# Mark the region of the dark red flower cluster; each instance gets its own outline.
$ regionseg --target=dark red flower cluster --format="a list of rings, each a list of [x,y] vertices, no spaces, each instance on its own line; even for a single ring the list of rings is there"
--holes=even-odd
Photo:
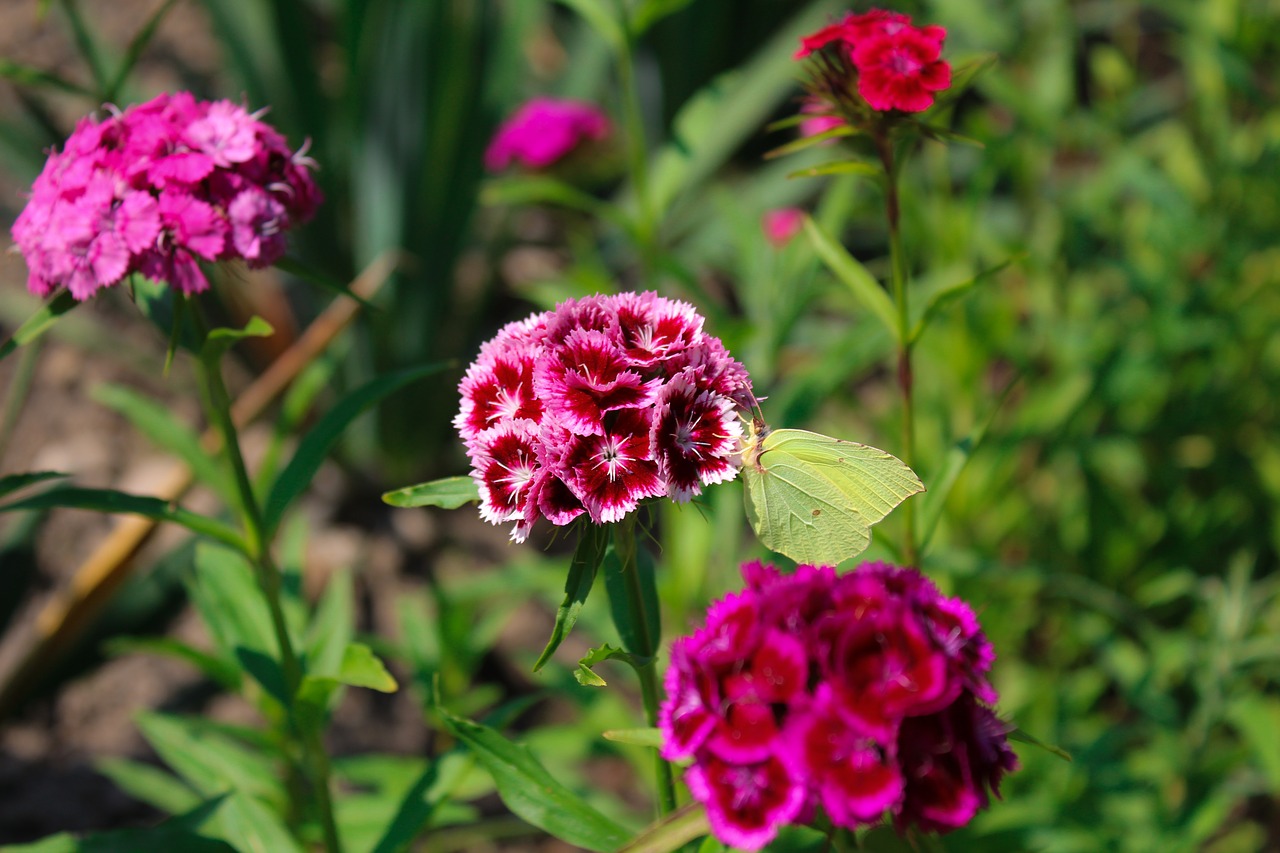
[[[732,479],[737,473],[741,424],[736,411],[751,401],[749,376],[718,339],[703,331],[703,319],[690,305],[648,293],[626,293],[571,301],[506,327],[484,346],[461,383],[461,409],[454,422],[466,445],[481,495],[481,515],[494,524],[514,520],[513,538],[521,542],[540,516],[563,526],[585,512],[595,524],[619,521],[645,499],[665,495],[682,502],[700,493],[703,486]]]
[[[11,232],[29,267],[28,289],[41,297],[64,285],[79,301],[135,272],[193,294],[209,287],[197,259],[211,261],[241,258],[254,268],[269,265],[284,255],[286,230],[313,215],[321,197],[310,172],[315,164],[301,151],[293,152],[282,135],[243,107],[228,101],[199,101],[184,91],[115,112],[101,122],[89,116],[80,122],[60,153],[52,152]]]
[[[860,15],[850,13],[842,20],[804,38],[795,58],[802,59],[818,51],[832,51],[840,67],[848,67],[857,79],[857,91],[871,108],[878,111],[920,112],[932,106],[935,93],[951,86],[951,67],[940,55],[947,31],[939,26],[914,27],[907,15],[876,9]]]
[[[1018,765],[1006,741],[1007,728],[990,708],[998,696],[985,677],[995,656],[970,607],[959,599],[945,597],[919,572],[871,562],[844,576],[827,567],[801,566],[790,576],[757,562],[742,567],[747,588],[710,606],[705,627],[674,642],[660,721],[666,759],[694,759],[685,777],[694,797],[705,805],[715,834],[725,844],[748,849],[764,847],[785,823],[808,823],[819,805],[835,825],[850,828],[878,823],[889,814],[897,826],[944,832],[964,825],[985,805],[1004,774]]]

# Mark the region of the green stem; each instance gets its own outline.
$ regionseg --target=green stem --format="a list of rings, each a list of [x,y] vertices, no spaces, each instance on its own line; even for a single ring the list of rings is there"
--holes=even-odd
[[[659,263],[656,224],[649,184],[648,161],[648,150],[634,61],[635,43],[628,14],[623,8],[620,13],[624,35],[623,42],[618,47],[618,73],[622,94],[623,118],[627,144],[630,177],[636,198],[637,210],[635,225],[635,234],[641,259],[643,279],[648,284],[652,284]]]
[[[885,173],[885,201],[890,247],[892,293],[898,317],[898,345],[896,373],[903,405],[901,450],[903,462],[914,469],[915,455],[914,377],[912,366],[912,347],[909,306],[909,271],[902,241],[900,222],[900,199],[898,185],[900,162],[895,161],[892,142],[883,131],[877,138],[877,147]],[[915,502],[908,500],[903,505],[904,527],[904,560],[908,566],[918,566],[919,559]]]
[[[659,639],[650,632],[646,599],[638,566],[634,515],[613,526],[613,537],[623,579],[629,618],[637,636],[637,642],[642,648],[628,650],[648,660],[644,665],[633,665],[639,678],[646,721],[650,727],[657,727],[660,698],[655,660]],[[660,814],[665,815],[674,811],[676,806],[674,775],[671,765],[655,750],[655,766],[659,791]]]
[[[329,762],[318,732],[314,728],[299,723],[295,700],[304,675],[289,633],[282,603],[283,577],[272,556],[262,517],[238,440],[238,433],[231,415],[231,400],[223,379],[217,357],[201,357],[196,360],[205,391],[208,415],[223,439],[224,449],[232,470],[245,536],[246,554],[253,566],[267,605],[279,651],[288,700],[287,713],[291,732],[299,743],[312,793],[315,798],[323,827],[326,849],[331,853],[341,853],[341,843],[338,835],[330,791],[330,775]]]

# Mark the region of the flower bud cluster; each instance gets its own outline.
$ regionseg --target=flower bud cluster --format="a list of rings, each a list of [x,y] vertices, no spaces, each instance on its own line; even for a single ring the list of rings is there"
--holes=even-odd
[[[753,563],[742,567],[747,589],[712,604],[704,627],[674,642],[659,721],[667,760],[694,759],[685,778],[694,797],[705,805],[714,833],[724,844],[756,850],[768,843],[785,823],[809,823],[820,806],[834,825],[851,829],[878,823],[888,815],[900,827],[944,832],[965,825],[998,789],[1002,775],[1018,766],[1006,740],[1007,728],[989,707],[998,697],[986,677],[995,656],[971,609],[960,599],[945,597],[918,571],[870,562],[843,576],[828,567],[802,566],[787,576],[768,565]]]
[[[665,495],[682,502],[700,493],[703,486],[732,479],[737,474],[741,424],[736,411],[752,401],[749,376],[718,339],[703,331],[703,319],[689,304],[648,293],[627,293],[569,301],[504,328],[485,345],[460,384],[462,403],[454,422],[466,446],[481,496],[481,516],[493,523],[515,521],[513,538],[521,542],[539,517],[564,526],[584,513],[595,523],[619,522],[643,500]]]
[[[60,152],[52,152],[11,232],[29,267],[28,288],[41,297],[64,285],[80,301],[136,272],[191,294],[209,287],[198,262],[242,258],[252,267],[268,266],[284,254],[286,230],[311,216],[322,198],[310,172],[315,164],[301,151],[293,152],[282,135],[243,107],[228,101],[200,101],[188,92],[164,94],[99,121],[93,117],[82,119]]]

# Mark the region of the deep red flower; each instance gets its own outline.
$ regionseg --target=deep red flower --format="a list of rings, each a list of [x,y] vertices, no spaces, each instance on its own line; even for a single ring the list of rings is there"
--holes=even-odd
[[[948,88],[951,83],[951,66],[939,57],[946,30],[933,26],[921,29],[905,26],[895,32],[884,32],[859,41],[853,46],[852,57],[858,72],[858,92],[873,109],[884,111],[895,109],[905,112],[920,112],[932,106],[935,92]]]
[[[540,467],[537,454],[538,446],[538,425],[530,420],[512,419],[502,421],[493,427],[478,435],[470,447],[473,467],[473,475],[481,495],[480,511],[483,518],[493,523],[522,518],[528,491]]]
[[[575,328],[560,345],[549,351],[537,363],[534,375],[534,387],[553,415],[570,431],[579,435],[601,435],[605,434],[604,413],[623,408],[637,408],[649,405],[657,389],[656,383],[644,379],[618,344],[602,331]]]
[[[710,821],[717,837],[726,844],[751,850],[759,849],[774,838],[780,826],[792,820],[806,803],[806,789],[802,780],[777,756],[771,755],[759,762],[748,764],[730,763],[709,755],[689,769],[686,780],[695,799],[705,804]]]
[[[682,372],[663,387],[655,409],[651,438],[660,473],[667,485],[667,494],[676,501],[686,501],[702,492],[702,486],[732,480],[740,469],[735,459],[742,432],[741,422],[736,413],[737,406],[733,400],[701,385],[694,374]]]

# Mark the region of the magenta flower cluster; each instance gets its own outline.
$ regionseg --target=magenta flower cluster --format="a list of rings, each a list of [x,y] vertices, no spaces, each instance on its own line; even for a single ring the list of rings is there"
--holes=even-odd
[[[462,404],[454,423],[466,445],[481,498],[481,515],[492,523],[515,521],[513,539],[522,541],[539,517],[564,526],[585,513],[595,524],[619,521],[643,500],[665,495],[682,502],[701,492],[702,487],[736,477],[741,424],[736,411],[751,400],[750,380],[743,366],[731,357],[719,339],[703,331],[703,319],[689,304],[648,293],[627,293],[566,301],[554,309],[506,326],[485,345],[460,384]]]
[[[998,696],[985,677],[995,656],[971,609],[960,599],[945,597],[919,572],[874,562],[842,576],[829,567],[800,566],[794,574],[783,574],[770,565],[754,563],[742,567],[747,589],[712,604],[704,628],[674,642],[659,721],[667,760],[694,759],[685,778],[694,797],[705,805],[715,835],[727,845],[754,850],[766,845],[785,823],[809,823],[820,806],[834,825],[854,829],[891,817],[897,826],[944,832],[967,824],[1017,762],[1006,741],[1007,728],[990,708]]]
[[[604,140],[611,132],[611,123],[602,110],[591,103],[573,100],[538,97],[525,102],[499,127],[485,152],[484,163],[489,171],[498,172],[514,163],[529,169],[546,169],[561,160],[585,142]]]
[[[228,101],[200,101],[188,92],[165,94],[99,120],[88,116],[80,122],[60,152],[52,152],[34,184],[29,201],[13,225],[12,236],[28,263],[28,288],[41,297],[64,285],[79,301],[135,272],[189,293],[201,292],[209,286],[198,262],[241,258],[254,268],[269,265],[283,255],[286,230],[312,215],[321,198],[310,171],[314,164],[302,151],[292,152],[283,136],[243,107]]]

